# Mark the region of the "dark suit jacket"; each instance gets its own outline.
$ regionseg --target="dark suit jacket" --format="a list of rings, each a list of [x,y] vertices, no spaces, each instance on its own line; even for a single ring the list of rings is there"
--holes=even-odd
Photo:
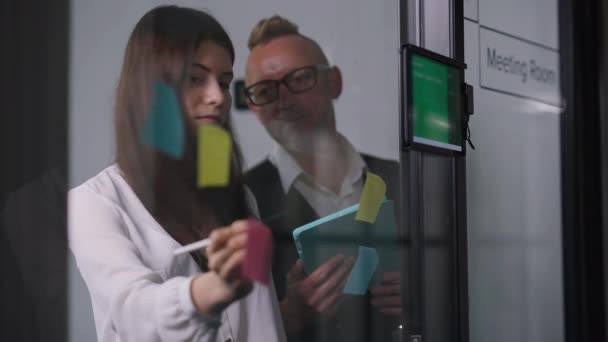
[[[260,218],[272,230],[274,241],[274,254],[272,267],[275,285],[279,301],[286,295],[286,275],[297,260],[298,256],[292,235],[294,229],[319,218],[313,209],[296,189],[292,187],[287,194],[283,191],[278,170],[270,161],[266,159],[246,173],[246,183],[255,195],[260,212]],[[328,321],[318,322],[308,327],[296,336],[288,336],[289,341],[390,341],[390,333],[397,324],[396,320],[382,316],[370,307],[368,298],[360,296],[352,296],[341,304],[336,318]],[[379,175],[387,183],[387,198],[394,200],[396,204],[395,208],[400,208],[399,187],[399,163],[362,155],[369,171]]]

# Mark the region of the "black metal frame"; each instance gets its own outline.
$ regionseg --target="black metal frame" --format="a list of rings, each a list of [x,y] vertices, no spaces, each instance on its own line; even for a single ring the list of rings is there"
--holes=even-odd
[[[59,179],[67,180],[68,160],[68,89],[70,0],[51,1],[21,0],[6,0],[1,3],[0,18],[3,28],[0,32],[0,101],[2,108],[0,119],[0,261],[0,341],[64,341],[68,339],[67,262],[56,264],[58,260],[67,260],[67,219],[65,213],[67,186],[61,188],[62,182],[50,183],[43,177],[51,171]],[[44,300],[33,283],[47,286],[56,298],[52,303]],[[26,203],[29,211],[20,215],[18,210],[5,210],[9,200],[13,203]],[[21,250],[15,240],[34,241],[31,250]],[[47,212],[32,203],[37,198],[48,208]],[[42,184],[57,185],[56,192],[47,190]],[[35,247],[43,244],[54,247],[42,250]],[[54,222],[45,221],[52,213]],[[49,284],[47,278],[52,278],[56,283]],[[49,241],[48,236],[54,236],[57,240]],[[4,220],[11,214],[14,220]],[[53,228],[55,234],[46,234]],[[37,222],[39,227],[30,223]]]
[[[464,342],[469,342],[469,302],[468,279],[468,250],[467,245],[468,241],[467,218],[466,173],[466,160],[464,156],[458,156],[454,158],[454,181],[455,197],[454,201],[457,224],[457,228],[455,232],[457,244],[456,249],[457,260],[454,261],[457,273],[459,287],[458,292],[458,308],[459,312],[458,329],[459,341]],[[465,59],[464,24],[464,4],[463,0],[453,0],[454,29],[453,34],[453,58],[458,61],[464,63]],[[469,119],[467,116],[467,126]]]
[[[608,22],[602,19],[601,23],[600,34],[598,45],[600,46],[600,81],[599,89],[600,91],[600,136],[601,156],[601,181],[602,203],[600,207],[602,213],[603,251],[603,256],[604,302],[604,330],[608,325],[608,247],[608,221],[605,216],[608,211],[608,175],[605,170],[608,170],[608,139],[608,117],[605,116],[608,111]],[[603,1],[599,12],[600,18],[604,18],[608,17],[608,3]],[[604,335],[608,335],[608,332],[604,331]]]
[[[422,228],[423,220],[420,214],[423,209],[423,204],[416,200],[423,190],[419,180],[424,176],[417,166],[421,164],[423,159],[423,152],[409,150],[401,153],[401,194],[403,209],[411,216],[400,215],[400,223],[404,230],[410,243],[406,246],[409,253],[404,253],[402,257],[402,264],[407,266],[404,272],[404,278],[409,280],[407,284],[402,284],[402,293],[408,293],[410,301],[406,303],[404,315],[405,326],[403,330],[403,341],[410,341],[410,337],[416,335],[422,335],[425,329],[424,308],[424,287],[421,281],[414,281],[414,277],[422,277],[424,270],[423,264],[424,232]],[[454,258],[452,265],[458,286],[455,290],[456,307],[458,311],[455,326],[458,332],[453,341],[465,342],[469,341],[468,276],[466,197],[466,167],[464,155],[454,155],[450,157],[452,161],[454,198],[452,198],[455,227],[452,238],[453,244],[452,249]],[[463,0],[453,0],[453,59],[464,64],[464,17]],[[399,0],[400,26],[400,45],[412,43],[410,37],[412,25],[409,21],[408,15],[410,9],[408,0]],[[400,113],[404,112],[405,103],[400,102]],[[403,129],[400,129],[400,142],[404,141]],[[404,117],[400,115],[400,128],[404,125]],[[401,77],[400,84],[407,87]],[[407,89],[400,89],[402,94]]]
[[[603,200],[607,194],[602,194],[602,183],[606,186],[606,175],[602,173],[602,136],[606,137],[607,130],[601,124],[606,108],[601,108],[601,96],[598,90],[607,79],[605,73],[600,77],[600,62],[607,58],[600,39],[602,28],[601,6],[599,2],[593,1],[559,0],[560,24],[561,86],[565,107],[561,117],[562,220],[565,327],[566,341],[606,341],[605,246],[603,240],[607,232],[602,212]]]

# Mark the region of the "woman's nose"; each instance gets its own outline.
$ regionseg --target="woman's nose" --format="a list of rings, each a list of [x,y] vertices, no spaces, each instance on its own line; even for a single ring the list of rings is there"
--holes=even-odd
[[[211,105],[220,106],[224,103],[225,99],[225,95],[223,90],[217,81],[211,81],[208,85],[204,90],[204,94],[203,95],[206,103]]]

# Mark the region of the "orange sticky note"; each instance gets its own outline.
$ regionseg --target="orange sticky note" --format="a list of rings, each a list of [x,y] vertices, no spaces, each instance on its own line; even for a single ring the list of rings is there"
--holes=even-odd
[[[363,221],[370,223],[375,223],[381,204],[384,199],[386,191],[386,185],[382,178],[372,173],[367,172],[366,181],[362,193],[359,205],[359,208],[355,217],[356,220]]]
[[[198,187],[220,187],[225,186],[229,183],[230,177],[230,169],[232,150],[232,143],[230,134],[220,126],[207,124],[199,126],[198,133],[198,170],[197,183]]]

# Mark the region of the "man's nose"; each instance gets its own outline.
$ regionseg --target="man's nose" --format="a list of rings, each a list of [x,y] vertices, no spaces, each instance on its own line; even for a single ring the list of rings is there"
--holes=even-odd
[[[277,93],[277,101],[285,100],[291,98],[292,94],[293,95],[284,82],[282,82],[278,84]]]

